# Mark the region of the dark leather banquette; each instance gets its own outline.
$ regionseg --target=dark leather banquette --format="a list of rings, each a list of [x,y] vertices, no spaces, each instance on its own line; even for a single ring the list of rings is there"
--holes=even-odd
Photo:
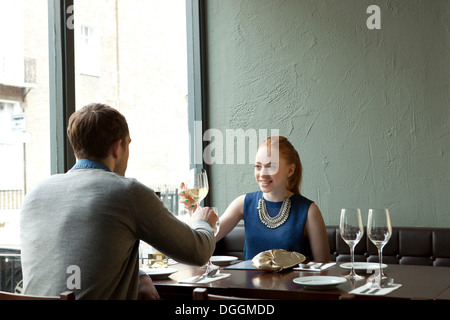
[[[392,264],[420,265],[435,266],[443,266],[450,267],[450,228],[401,227],[393,227],[393,233],[389,241],[383,249],[383,263]],[[229,255],[236,256],[240,259],[244,259],[243,251],[245,238],[245,230],[242,225],[238,225],[227,236],[217,243],[214,255]],[[330,261],[350,261],[349,246],[341,239],[338,226],[327,226],[327,232],[330,249]],[[365,234],[355,249],[355,261],[373,262],[378,261],[378,251]]]

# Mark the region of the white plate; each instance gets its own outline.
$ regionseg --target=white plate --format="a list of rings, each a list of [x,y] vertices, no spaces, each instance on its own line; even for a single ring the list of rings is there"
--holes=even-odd
[[[342,277],[326,276],[309,276],[307,277],[301,277],[293,279],[295,283],[303,285],[305,288],[310,289],[328,289],[333,288],[340,284],[344,283],[348,280]]]
[[[167,277],[176,272],[177,272],[177,269],[171,268],[144,268],[146,269],[141,269],[146,273],[154,280],[158,280],[167,278]]]
[[[366,272],[372,270],[378,270],[379,268],[379,263],[375,262],[355,262],[354,265],[354,269],[357,271],[362,271]],[[351,262],[347,263],[344,263],[339,266],[345,269],[351,269]],[[387,266],[386,264],[382,264],[382,268],[386,268]]]
[[[212,256],[211,258],[211,262],[216,265],[220,266],[224,266],[229,264],[233,261],[237,260],[239,258],[232,256]]]

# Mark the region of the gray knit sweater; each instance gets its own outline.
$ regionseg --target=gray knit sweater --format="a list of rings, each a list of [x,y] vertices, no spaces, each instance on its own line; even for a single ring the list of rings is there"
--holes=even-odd
[[[136,299],[138,284],[138,253],[139,241],[143,240],[178,262],[196,265],[202,265],[207,262],[215,247],[215,241],[212,228],[206,220],[195,220],[192,228],[181,222],[168,211],[153,191],[136,180],[124,177],[99,169],[80,169],[52,176],[35,187],[25,198],[21,213],[21,244],[24,293],[36,295],[56,295],[69,289],[75,290],[76,299]]]

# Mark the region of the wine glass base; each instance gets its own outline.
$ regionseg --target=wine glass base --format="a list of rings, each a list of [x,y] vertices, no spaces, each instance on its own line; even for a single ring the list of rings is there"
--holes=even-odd
[[[209,261],[206,268],[204,275],[207,278],[212,278],[220,274],[220,267],[213,264]]]
[[[382,276],[380,288],[386,288],[390,287],[394,283],[394,279],[391,277]],[[376,274],[374,274],[367,279],[367,283],[372,283],[373,286],[378,286],[378,275]]]
[[[354,275],[350,274],[346,275],[343,277],[346,278],[348,280],[352,280],[357,281],[365,279],[365,277],[355,274]]]

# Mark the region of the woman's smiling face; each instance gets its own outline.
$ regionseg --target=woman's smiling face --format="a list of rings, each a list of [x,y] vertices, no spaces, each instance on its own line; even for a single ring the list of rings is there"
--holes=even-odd
[[[260,188],[263,193],[269,193],[274,191],[279,192],[285,192],[288,178],[292,175],[295,169],[295,164],[288,164],[286,160],[282,157],[269,157],[267,151],[267,147],[266,146],[259,148],[255,158],[255,163],[254,176]],[[279,151],[272,147],[272,154]]]

